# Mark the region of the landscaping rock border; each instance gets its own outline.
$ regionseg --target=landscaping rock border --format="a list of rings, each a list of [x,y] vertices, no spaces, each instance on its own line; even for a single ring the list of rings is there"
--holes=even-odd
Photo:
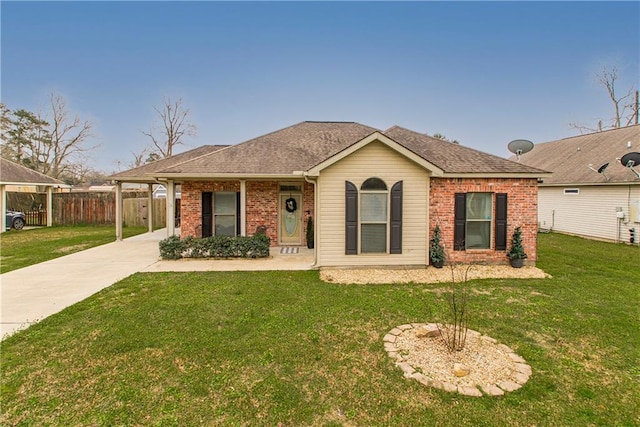
[[[472,397],[491,396],[500,396],[519,389],[527,382],[532,374],[532,369],[524,359],[507,346],[492,338],[470,329],[467,330],[467,343],[463,351],[450,353],[438,332],[441,328],[436,323],[413,323],[396,326],[383,337],[384,347],[390,357],[395,360],[395,364],[403,371],[405,377],[413,379],[427,386]]]

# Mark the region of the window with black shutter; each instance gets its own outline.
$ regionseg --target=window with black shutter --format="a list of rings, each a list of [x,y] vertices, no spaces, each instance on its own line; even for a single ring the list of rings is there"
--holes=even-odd
[[[390,245],[390,254],[402,254],[402,227],[403,205],[403,181],[398,181],[392,186],[391,193],[391,198]]]
[[[498,193],[496,196],[495,223],[495,250],[498,251],[506,250],[507,246],[507,193]]]
[[[454,250],[481,249],[491,249],[491,228],[493,223],[493,235],[495,242],[494,247],[496,251],[506,250],[507,240],[506,232],[507,226],[507,193],[495,193],[495,208],[493,212],[493,193],[456,193],[454,207]]]
[[[348,181],[345,181],[345,255],[357,255],[358,239],[358,191],[356,186],[352,183]]]

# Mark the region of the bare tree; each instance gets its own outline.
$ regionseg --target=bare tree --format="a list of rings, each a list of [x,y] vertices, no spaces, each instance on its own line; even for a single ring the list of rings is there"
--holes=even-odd
[[[49,167],[49,171],[43,172],[57,178],[64,174],[76,160],[81,164],[84,164],[86,160],[82,154],[96,147],[86,147],[84,144],[91,135],[92,124],[88,120],[83,121],[77,116],[70,118],[64,98],[57,94],[51,94],[49,99],[52,117],[51,119],[50,142],[45,148],[45,158]]]
[[[598,120],[596,128],[576,123],[570,123],[570,126],[578,130],[582,133],[589,132],[599,132],[605,129],[625,127],[630,125],[637,121],[637,101],[633,101],[633,95],[636,90],[632,87],[626,91],[623,95],[619,95],[616,91],[616,84],[619,78],[618,74],[618,70],[615,65],[610,69],[605,66],[601,72],[596,75],[597,81],[605,90],[613,108],[613,117],[605,120],[604,125],[602,119]]]
[[[175,101],[168,97],[164,97],[162,108],[153,107],[161,121],[160,130],[155,126],[148,132],[140,131],[152,140],[152,151],[156,151],[162,158],[172,156],[175,146],[185,143],[181,140],[186,136],[194,136],[196,132],[196,127],[188,121],[188,117],[190,113],[189,109],[183,107],[183,102],[182,97]]]
[[[92,126],[89,121],[83,121],[78,117],[70,118],[64,98],[58,94],[52,93],[49,98],[49,103],[51,119],[38,113],[34,113],[23,109],[12,111],[3,106],[2,113],[2,155],[6,158],[53,177],[62,179],[72,167],[76,167],[78,163],[84,165],[87,160],[84,154],[95,147],[86,147],[86,142],[89,137]]]

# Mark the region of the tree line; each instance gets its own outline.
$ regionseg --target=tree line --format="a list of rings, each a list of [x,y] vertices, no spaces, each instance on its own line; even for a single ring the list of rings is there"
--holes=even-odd
[[[48,97],[45,112],[34,112],[20,108],[12,110],[0,102],[0,132],[1,136],[0,155],[4,158],[72,185],[93,184],[104,183],[106,174],[90,166],[91,152],[99,146],[92,143],[94,124],[70,113],[65,98],[58,93],[51,93]],[[132,168],[173,155],[175,147],[184,143],[183,137],[195,135],[196,126],[189,122],[190,110],[184,107],[182,99],[174,100],[166,96],[161,107],[154,107],[159,123],[154,123],[149,131],[140,131],[142,135],[150,140],[149,144],[140,151],[132,153],[132,160],[127,162],[127,166]]]

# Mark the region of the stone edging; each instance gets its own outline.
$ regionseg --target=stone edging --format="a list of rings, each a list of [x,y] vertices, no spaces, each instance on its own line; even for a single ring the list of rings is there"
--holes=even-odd
[[[484,394],[490,396],[501,396],[508,392],[514,391],[521,388],[528,380],[532,373],[531,368],[522,357],[518,355],[506,345],[498,343],[496,339],[483,335],[476,331],[470,329],[466,330],[468,336],[474,335],[484,341],[495,345],[506,354],[515,365],[515,369],[511,379],[494,384],[486,384],[478,386],[457,386],[451,383],[434,380],[419,372],[405,360],[404,356],[399,353],[395,343],[398,336],[407,330],[421,328],[429,330],[437,330],[437,325],[433,323],[424,324],[420,323],[399,325],[387,333],[383,339],[385,349],[390,357],[395,360],[395,364],[403,371],[404,377],[414,379],[424,385],[432,387],[449,392],[456,392],[463,395],[476,397],[480,397]]]

